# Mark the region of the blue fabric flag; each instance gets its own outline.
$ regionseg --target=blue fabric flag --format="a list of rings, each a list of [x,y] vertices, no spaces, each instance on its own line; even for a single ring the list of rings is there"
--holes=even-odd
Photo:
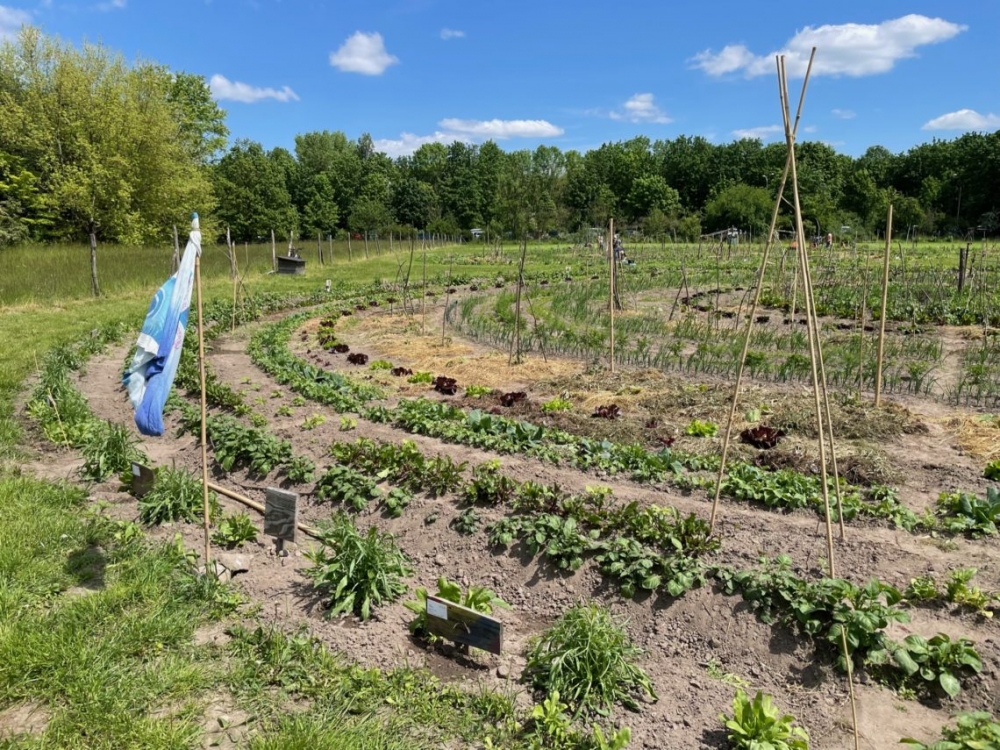
[[[166,281],[156,293],[149,307],[137,343],[136,353],[123,381],[135,411],[135,422],[141,434],[149,436],[163,435],[163,410],[176,374],[186,330],[194,276],[195,260],[200,253],[201,234],[198,230],[198,219],[195,215],[189,240],[177,272]]]

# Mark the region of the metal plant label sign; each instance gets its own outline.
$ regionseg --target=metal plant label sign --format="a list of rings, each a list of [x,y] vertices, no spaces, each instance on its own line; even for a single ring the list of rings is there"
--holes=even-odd
[[[134,462],[131,465],[132,475],[132,479],[131,483],[132,493],[137,499],[143,497],[152,489],[155,482],[156,475],[154,471],[148,467]]]
[[[297,526],[297,493],[287,491],[275,488],[267,488],[265,496],[264,527],[264,534],[283,541],[295,542]]]
[[[441,598],[428,594],[426,601],[427,627],[430,633],[457,643],[473,647],[499,655],[501,651],[503,631],[503,625],[496,619]]]

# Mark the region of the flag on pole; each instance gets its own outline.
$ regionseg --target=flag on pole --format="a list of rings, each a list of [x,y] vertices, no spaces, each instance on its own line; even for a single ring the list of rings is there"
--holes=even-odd
[[[148,309],[137,343],[136,353],[123,381],[134,409],[136,426],[143,435],[158,436],[163,434],[163,409],[175,377],[186,332],[193,283],[196,257],[201,254],[201,236],[198,216],[195,212],[192,219],[192,230],[178,270],[157,291]]]

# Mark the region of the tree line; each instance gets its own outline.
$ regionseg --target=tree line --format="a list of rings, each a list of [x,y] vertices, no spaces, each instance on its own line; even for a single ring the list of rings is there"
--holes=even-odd
[[[785,160],[786,144],[744,139],[719,145],[697,136],[653,141],[643,135],[582,153],[553,146],[505,152],[495,143],[422,144],[412,155],[393,159],[377,150],[369,134],[354,140],[335,130],[297,135],[292,151],[239,139],[228,146],[225,112],[217,106],[204,78],[143,61],[131,64],[97,44],[75,48],[28,29],[0,47],[0,242],[75,240],[93,231],[104,240],[128,243],[164,242],[194,207],[200,207],[206,227],[244,242],[268,238],[273,229],[281,238],[364,233],[425,231],[454,235],[478,228],[497,236],[543,236],[605,225],[608,218],[651,235],[691,240],[703,233],[734,227],[758,233],[767,228]],[[884,226],[887,205],[893,203],[895,232],[957,237],[980,230],[992,235],[1000,229],[1000,134],[1000,130],[922,144],[898,154],[874,145],[856,159],[814,140],[796,145],[800,194],[808,232],[868,234]],[[783,227],[792,224],[787,210],[782,212]]]

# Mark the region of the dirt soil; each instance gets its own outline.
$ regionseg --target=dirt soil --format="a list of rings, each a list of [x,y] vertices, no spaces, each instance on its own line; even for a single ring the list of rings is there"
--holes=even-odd
[[[500,510],[484,509],[479,533],[462,537],[449,524],[459,513],[457,497],[417,497],[397,520],[370,508],[357,515],[359,525],[374,525],[395,534],[416,568],[410,586],[432,586],[439,576],[492,588],[513,607],[498,614],[504,625],[503,656],[460,654],[450,647],[430,647],[408,635],[409,613],[400,602],[381,608],[369,622],[325,618],[323,603],[304,577],[306,536],[281,557],[268,540],[241,549],[250,567],[233,580],[261,609],[259,619],[290,629],[304,626],[330,646],[363,664],[385,668],[405,664],[423,666],[445,680],[497,688],[520,679],[527,642],[576,601],[597,599],[625,621],[634,640],[647,651],[640,664],[652,678],[660,699],[638,713],[616,710],[611,720],[633,728],[633,748],[719,748],[726,743],[717,714],[730,710],[736,682],[774,694],[776,704],[797,717],[808,729],[817,750],[853,747],[846,678],[817,661],[807,640],[760,622],[739,599],[701,588],[675,600],[655,595],[627,602],[608,586],[591,562],[572,575],[562,575],[519,554],[490,549],[483,528],[503,515]],[[562,359],[507,368],[505,356],[453,336],[440,346],[440,314],[427,316],[428,336],[420,336],[419,323],[379,311],[351,317],[337,332],[356,351],[400,365],[458,378],[461,387],[472,383],[527,392],[529,401],[515,415],[620,439],[649,432],[647,443],[673,436],[685,450],[719,451],[719,439],[688,438],[679,431],[692,418],[723,420],[732,388],[718,381],[645,373],[588,373],[584,362]],[[901,698],[859,676],[856,687],[858,718],[863,748],[894,748],[901,737],[934,738],[953,713],[974,708],[1000,713],[1000,641],[996,622],[957,611],[921,609],[892,635],[949,633],[973,639],[986,666],[955,700],[932,706]],[[326,468],[330,443],[365,437],[389,441],[413,440],[424,453],[444,453],[473,465],[496,457],[491,453],[404,433],[390,426],[359,421],[355,430],[341,431],[339,417],[318,404],[292,405],[294,395],[255,367],[245,351],[250,329],[215,341],[208,362],[221,380],[245,391],[253,409],[268,419],[269,429]],[[910,400],[898,405],[890,433],[845,442],[846,453],[875,449],[894,471],[902,500],[920,512],[943,490],[984,491],[980,462],[960,446],[948,421],[965,417]],[[917,575],[973,565],[983,589],[1000,589],[1000,556],[995,541],[941,540],[869,524],[852,524],[836,543],[837,574],[860,583],[874,576],[903,587]],[[718,562],[749,568],[762,556],[790,554],[800,574],[819,576],[826,557],[824,528],[810,511],[782,514],[731,502],[722,503]],[[554,482],[571,491],[597,484],[613,487],[618,502],[656,503],[707,516],[711,501],[702,491],[693,494],[583,472],[519,456],[500,456],[504,471],[520,481]],[[97,416],[131,425],[131,413],[119,383],[126,346],[91,360],[79,383]],[[344,356],[328,354],[315,347],[314,320],[292,339],[303,355],[328,368],[372,377],[393,387],[388,402],[418,394],[444,399],[428,389],[348,365]],[[199,469],[200,451],[191,436],[176,437],[176,417],[168,417],[166,436],[141,441],[154,462]],[[742,408],[772,401],[775,414],[806,394],[799,389],[753,385],[744,394]],[[214,480],[263,503],[264,488],[281,480],[223,473],[215,467]],[[108,500],[118,517],[136,519],[136,500],[110,483],[93,487],[95,497]],[[64,477],[74,469],[71,453],[44,455],[32,468],[45,476]],[[313,525],[332,511],[311,495],[311,486],[300,486],[300,520]],[[200,550],[201,529],[181,524],[150,529],[151,536],[166,539],[180,532],[189,546]],[[589,417],[591,406],[613,396],[626,412],[624,424]],[[570,415],[543,415],[539,404],[567,392],[577,407]],[[794,432],[786,448],[815,452],[815,441]],[[310,431],[300,428],[305,417],[323,413],[327,421]],[[243,508],[236,501],[220,498],[227,513]],[[490,396],[466,404],[497,408]],[[0,717],[0,735],[5,722],[24,723],[21,718]],[[277,414],[286,405],[293,416]],[[642,426],[655,417],[658,427]],[[215,713],[236,711],[223,705]]]

